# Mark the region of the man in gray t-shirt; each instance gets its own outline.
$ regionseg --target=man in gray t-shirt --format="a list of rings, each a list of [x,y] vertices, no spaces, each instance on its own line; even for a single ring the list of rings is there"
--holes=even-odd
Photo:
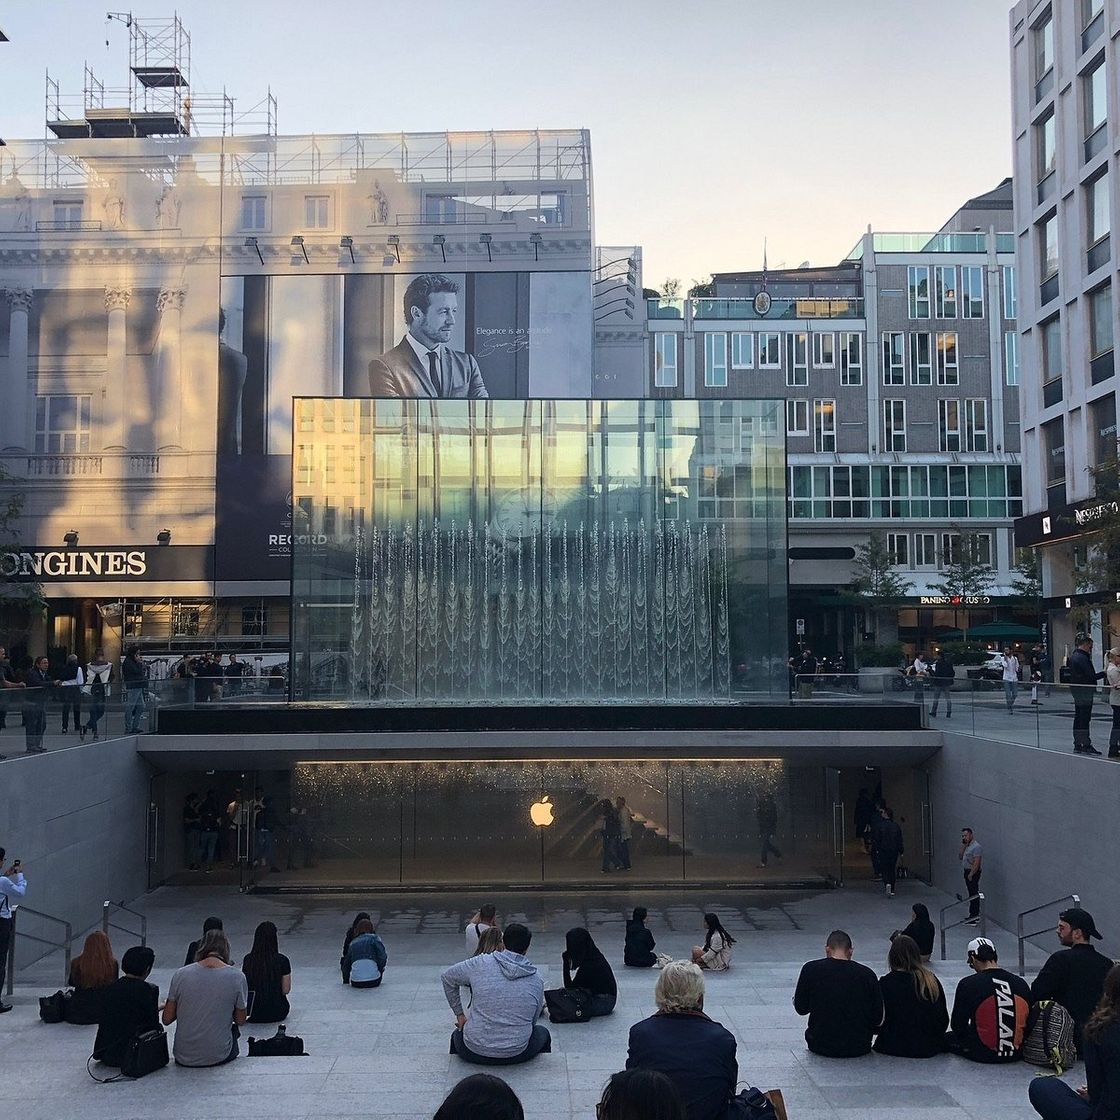
[[[980,903],[978,898],[982,865],[982,847],[975,837],[972,829],[965,827],[961,833],[960,858],[966,891],[965,898],[974,899],[970,904],[968,924],[979,924]]]
[[[247,1015],[247,981],[244,973],[214,956],[179,969],[173,974],[163,1015],[164,1024],[176,1023],[173,1048],[175,1062],[181,1066],[202,1067],[222,1064],[238,1056],[238,1046],[232,1027],[245,1023]]]

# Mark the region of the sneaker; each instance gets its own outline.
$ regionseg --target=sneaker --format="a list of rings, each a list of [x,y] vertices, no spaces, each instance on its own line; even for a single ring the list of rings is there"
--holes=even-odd
[[[1101,752],[1090,745],[1085,748],[1084,753],[1095,756],[1101,756]]]
[[[5,1013],[10,1011],[14,1008],[11,1004],[7,1004],[0,1002],[0,1014]]]
[[[895,892],[893,888],[888,891],[890,899],[895,897],[895,893]]]
[[[965,920],[962,924],[975,925],[980,925],[980,917],[974,917]]]

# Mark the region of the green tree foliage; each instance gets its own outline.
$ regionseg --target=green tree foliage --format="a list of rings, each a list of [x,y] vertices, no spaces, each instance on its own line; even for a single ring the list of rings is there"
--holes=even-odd
[[[965,601],[987,595],[994,584],[994,571],[990,563],[983,559],[980,534],[958,531],[955,549],[948,563],[943,564],[941,581],[931,584],[931,588],[940,595]],[[962,629],[963,639],[967,644],[967,605],[962,603],[965,608],[965,625]]]
[[[902,605],[913,589],[913,584],[901,574],[890,553],[883,533],[872,533],[866,542],[856,547],[855,576],[847,588],[844,598],[868,611],[872,619],[877,643],[881,618]]]

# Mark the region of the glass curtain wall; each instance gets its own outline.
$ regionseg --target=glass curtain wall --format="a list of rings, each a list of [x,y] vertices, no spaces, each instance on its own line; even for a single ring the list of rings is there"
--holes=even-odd
[[[779,401],[393,400],[297,399],[293,455],[293,697],[365,704],[739,701],[751,695],[785,694],[786,604],[785,453]]]

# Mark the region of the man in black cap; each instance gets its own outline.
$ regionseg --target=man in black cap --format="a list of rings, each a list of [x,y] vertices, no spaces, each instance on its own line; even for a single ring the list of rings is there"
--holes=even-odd
[[[997,949],[990,939],[979,937],[969,942],[966,950],[968,965],[974,974],[958,982],[954,998],[949,1032],[945,1037],[945,1049],[977,1062],[1000,1063],[1020,1060],[1031,1006],[1030,990],[1023,978],[999,967]]]
[[[1060,913],[1057,928],[1058,937],[1064,948],[1051,955],[1031,986],[1032,1002],[1051,998],[1067,1009],[1075,1023],[1075,1043],[1079,1054],[1082,1047],[1082,1030],[1102,996],[1105,976],[1114,963],[1110,958],[1098,952],[1091,944],[1091,938],[1101,938],[1090,913],[1080,908],[1069,908]]]

